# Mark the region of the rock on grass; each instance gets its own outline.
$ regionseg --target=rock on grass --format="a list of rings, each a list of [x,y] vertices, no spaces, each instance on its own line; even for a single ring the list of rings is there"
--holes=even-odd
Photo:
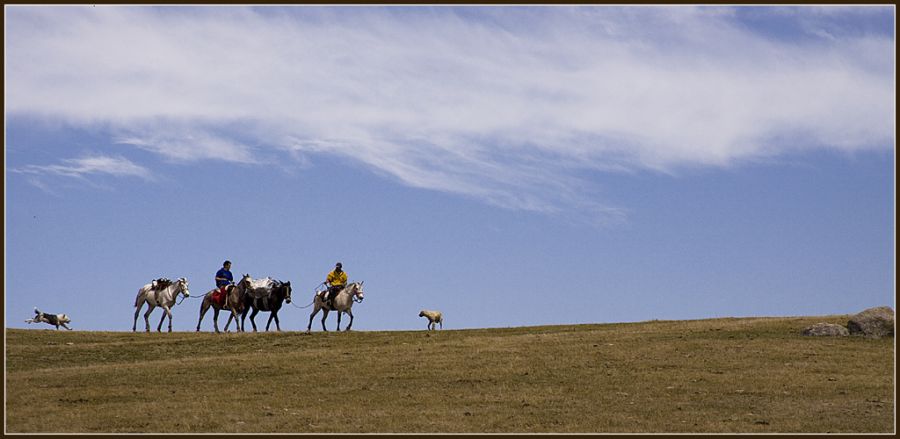
[[[885,306],[867,309],[851,317],[847,325],[850,334],[876,338],[894,335],[894,312],[890,307]]]
[[[849,330],[845,327],[840,325],[828,323],[817,323],[803,330],[801,335],[810,336],[849,336]]]

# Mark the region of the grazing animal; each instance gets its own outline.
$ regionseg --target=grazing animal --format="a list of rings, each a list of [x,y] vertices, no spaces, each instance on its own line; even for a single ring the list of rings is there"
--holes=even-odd
[[[55,326],[58,331],[60,326],[62,326],[68,330],[72,329],[65,324],[72,322],[66,314],[51,314],[40,312],[36,307],[34,308],[35,314],[33,318],[25,320],[26,323],[47,323]]]
[[[322,321],[323,332],[327,330],[324,324],[329,312],[333,310],[338,312],[337,329],[340,332],[340,324],[342,312],[348,314],[351,320],[345,330],[348,331],[351,329],[354,317],[351,311],[352,306],[354,302],[360,302],[364,299],[363,286],[363,282],[355,282],[349,284],[336,295],[331,306],[326,305],[322,296],[317,293],[314,297],[313,302],[315,306],[309,318],[309,324],[306,332],[310,332],[312,323],[314,317],[320,310],[324,310]]]
[[[423,310],[419,313],[419,317],[426,317],[428,320],[428,326],[427,326],[429,330],[434,330],[436,323],[440,324],[440,328],[442,329],[442,313],[439,311],[427,310]]]
[[[257,329],[254,318],[261,311],[271,312],[265,331],[268,331],[273,318],[276,324],[277,331],[281,331],[278,316],[278,312],[281,308],[284,302],[291,303],[291,287],[290,282],[283,282],[271,279],[270,281],[262,283],[251,281],[251,285],[243,296],[243,310],[241,316],[241,331],[244,331],[244,325],[246,316],[250,309],[253,309],[250,318],[254,333]]]
[[[211,306],[214,311],[214,326],[216,334],[220,332],[217,322],[220,310],[225,309],[231,312],[225,327],[225,332],[228,332],[228,328],[233,319],[238,331],[242,330],[239,324],[239,316],[242,314],[244,307],[243,295],[246,294],[246,290],[250,284],[251,278],[249,274],[245,274],[237,285],[230,285],[226,286],[226,293],[225,304],[221,305],[213,299],[213,294],[221,291],[218,287],[213,289],[205,294],[201,305],[198,323],[196,331],[199,332],[202,320]]]
[[[190,296],[188,285],[188,281],[182,277],[175,281],[170,285],[160,290],[152,290],[152,284],[147,284],[140,288],[136,297],[133,330],[136,331],[136,325],[139,313],[142,307],[145,302],[150,306],[144,315],[144,319],[146,324],[146,332],[150,332],[149,316],[154,309],[158,306],[163,308],[164,312],[156,331],[161,332],[161,327],[167,315],[169,319],[168,332],[172,332],[172,320],[171,307],[175,305],[177,294],[183,294],[185,298]]]

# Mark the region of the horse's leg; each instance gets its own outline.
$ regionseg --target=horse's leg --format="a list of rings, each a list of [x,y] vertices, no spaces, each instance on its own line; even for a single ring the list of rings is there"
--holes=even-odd
[[[280,326],[280,324],[277,313],[278,312],[277,310],[273,310],[269,319],[269,321],[267,325],[266,331],[268,331],[270,325],[273,318],[276,324],[277,331],[279,332],[281,331]]]
[[[254,333],[255,332],[257,332],[257,327],[255,324],[255,319],[254,321],[255,316],[259,313],[259,309],[258,308],[254,308],[252,314],[251,312],[250,318]]]
[[[161,307],[164,311],[159,323],[157,330],[159,332],[161,332],[161,328],[165,320],[167,315],[169,315],[170,323],[170,329],[171,327],[171,316],[168,312],[168,307],[164,305],[161,305]]]
[[[339,333],[340,329],[341,319],[343,312],[339,310],[336,310],[337,314],[337,326],[336,331],[338,331]]]
[[[136,332],[136,324],[139,314],[144,302],[142,299],[139,304],[135,306],[134,320],[133,327],[133,332]]]
[[[172,325],[173,323],[172,314],[171,310],[169,306],[165,306],[167,307],[164,307],[166,314],[168,317],[168,332],[171,333],[172,331]]]
[[[229,324],[232,320],[234,320],[236,327],[236,332],[240,332],[242,330],[239,325],[239,320],[240,311],[236,308],[232,307],[231,312],[229,316]],[[226,324],[226,332],[227,330],[228,324],[227,326]]]
[[[241,332],[245,332],[245,320],[250,308],[245,304],[245,306],[241,314],[240,330]]]
[[[346,312],[350,317],[350,321],[347,327],[346,327],[345,331],[349,331],[351,329],[354,317],[352,313],[351,309],[348,308]]]
[[[203,319],[205,314],[208,310],[209,308],[209,304],[207,301],[205,297],[201,305],[198,323],[196,330],[196,332],[200,332],[201,323]]]
[[[267,321],[266,330],[267,333],[268,331],[271,323],[276,314],[275,314],[274,310],[273,312],[270,312],[270,316]]]
[[[146,326],[146,332],[150,333],[149,316],[154,309],[155,309],[155,305],[154,305],[149,302],[148,303],[148,309],[144,315],[144,318]]]
[[[238,318],[237,317],[233,308],[231,308],[229,314],[228,320],[224,329],[225,333],[229,331],[229,327],[233,319],[234,323],[235,321],[236,328],[236,332],[240,331]]]
[[[329,311],[327,308],[323,308],[323,314],[322,323],[323,331],[327,331],[325,324],[326,319],[328,315]]]
[[[220,331],[217,322],[219,315],[220,309],[215,307],[213,307],[214,313],[214,325],[215,331],[216,333],[220,333]]]
[[[320,308],[317,304],[314,308],[313,312],[310,314],[308,327],[307,330],[308,333],[311,332],[311,326],[315,315],[319,312]]]

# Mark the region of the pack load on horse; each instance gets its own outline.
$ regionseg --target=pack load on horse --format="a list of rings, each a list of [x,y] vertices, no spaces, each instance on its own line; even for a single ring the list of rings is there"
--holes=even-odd
[[[353,304],[362,302],[364,298],[363,287],[363,281],[350,283],[337,292],[332,301],[327,301],[323,291],[318,291],[314,293],[313,304],[315,305],[314,309],[310,315],[307,332],[311,332],[311,327],[314,316],[321,310],[323,310],[322,326],[323,331],[327,331],[325,324],[329,311],[338,311],[337,324],[337,330],[340,331],[340,324],[342,312],[348,314],[351,320],[345,330],[348,331],[351,329],[354,317],[351,309]]]
[[[266,331],[268,331],[272,321],[275,321],[277,330],[281,331],[278,316],[278,312],[281,308],[284,302],[291,303],[291,286],[290,282],[284,282],[268,277],[250,281],[243,297],[244,307],[241,316],[241,330],[244,330],[244,324],[246,316],[251,308],[253,311],[250,316],[250,318],[254,333],[257,329],[254,318],[261,311],[270,312],[271,314],[266,326]]]
[[[224,309],[231,312],[225,327],[226,333],[233,319],[239,332],[241,330],[239,316],[243,313],[244,305],[243,297],[249,287],[251,279],[250,274],[244,274],[241,280],[237,285],[231,284],[225,286],[224,294],[218,286],[205,294],[201,305],[198,323],[196,330],[199,332],[202,321],[207,311],[212,307],[214,311],[214,324],[215,332],[220,332],[217,321],[220,311]]]
[[[249,282],[249,286],[246,293],[255,300],[266,302],[270,297],[272,293],[272,289],[281,282],[269,277],[252,280]],[[264,302],[261,306],[266,306]]]
[[[169,319],[168,332],[172,332],[172,316],[171,309],[175,304],[177,295],[182,293],[185,298],[190,296],[187,279],[182,277],[165,287],[159,290],[154,290],[152,282],[145,285],[139,289],[135,302],[135,307],[133,331],[136,331],[136,324],[140,310],[145,302],[150,306],[144,315],[144,319],[146,324],[146,331],[150,333],[149,316],[153,310],[158,306],[163,308],[164,312],[156,331],[160,331],[163,323],[167,316]]]

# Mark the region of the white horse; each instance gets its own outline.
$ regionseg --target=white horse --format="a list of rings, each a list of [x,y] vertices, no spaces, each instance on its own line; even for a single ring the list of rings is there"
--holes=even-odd
[[[144,319],[146,324],[146,331],[150,333],[149,316],[154,309],[158,306],[163,308],[164,312],[157,329],[160,333],[163,322],[168,315],[169,321],[168,332],[172,332],[172,320],[171,307],[175,304],[177,295],[180,293],[189,298],[190,295],[186,278],[181,278],[161,290],[153,290],[151,284],[147,284],[139,289],[135,302],[135,310],[134,317],[133,332],[136,332],[136,324],[140,310],[145,302],[150,306],[144,315]]]
[[[337,330],[340,331],[340,323],[342,313],[347,313],[351,319],[345,331],[350,331],[354,317],[351,311],[352,306],[354,302],[360,302],[364,299],[362,286],[364,282],[355,282],[348,285],[337,294],[333,300],[333,306],[329,307],[325,303],[322,296],[317,293],[314,297],[313,302],[315,306],[313,311],[310,316],[308,327],[306,332],[310,332],[312,323],[314,317],[320,310],[324,310],[322,321],[323,332],[327,330],[324,324],[329,312],[333,310],[338,312]]]

